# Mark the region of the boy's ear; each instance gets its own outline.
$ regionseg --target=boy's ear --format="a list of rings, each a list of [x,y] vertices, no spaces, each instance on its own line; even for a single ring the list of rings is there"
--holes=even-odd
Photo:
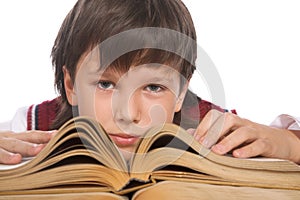
[[[66,95],[68,101],[70,105],[75,106],[79,103],[77,103],[77,98],[76,93],[74,89],[74,84],[72,80],[69,72],[64,65],[63,69],[64,77],[64,83]]]
[[[181,92],[177,100],[175,108],[175,112],[179,112],[181,110],[183,103],[183,102],[185,98],[185,96],[187,92],[189,84],[189,81],[187,81],[183,87]]]

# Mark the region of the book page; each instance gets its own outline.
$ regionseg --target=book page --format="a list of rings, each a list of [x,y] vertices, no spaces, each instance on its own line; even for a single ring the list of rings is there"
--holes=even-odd
[[[17,168],[22,166],[31,161],[34,157],[25,157],[27,158],[23,158],[21,162],[21,163],[13,165],[0,164],[0,171],[3,170],[7,170]]]
[[[201,199],[220,200],[218,199],[227,200],[237,199],[250,200],[257,199],[272,200],[276,199],[281,200],[298,200],[300,195],[300,191],[298,190],[271,189],[248,187],[222,186],[218,185],[197,183],[192,183],[177,181],[163,181],[149,188],[145,188],[135,193],[132,199],[136,200],[141,199],[141,200],[164,199],[180,200],[185,199]]]
[[[104,200],[102,199],[109,200],[127,200],[129,199],[125,196],[120,196],[112,193],[104,192],[76,192],[72,193],[67,193],[47,194],[23,194],[17,195],[19,194],[5,195],[1,195],[0,199],[7,200],[12,200],[10,199],[19,200],[60,200],[58,199],[65,200],[72,200],[76,199],[85,200]]]

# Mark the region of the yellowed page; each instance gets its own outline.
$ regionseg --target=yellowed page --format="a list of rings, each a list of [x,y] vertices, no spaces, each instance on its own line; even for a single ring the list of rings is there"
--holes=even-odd
[[[23,195],[14,195],[0,196],[0,200],[105,200],[125,200],[129,198],[110,193],[102,192],[83,192],[81,193],[76,193],[56,194],[47,194],[29,195],[31,194]]]
[[[158,199],[171,200],[196,199],[223,200],[251,200],[255,199],[272,200],[298,200],[300,196],[300,190],[291,190],[269,189],[249,187],[220,186],[216,185],[196,183],[181,182],[173,181],[163,181],[151,187],[143,189],[135,193],[133,200],[148,200]]]

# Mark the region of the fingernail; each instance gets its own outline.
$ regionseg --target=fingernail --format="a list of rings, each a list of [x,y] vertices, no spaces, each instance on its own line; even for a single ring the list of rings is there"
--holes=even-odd
[[[195,134],[195,140],[199,142],[200,142],[200,138],[201,136],[197,134],[196,136]]]
[[[238,150],[237,150],[233,151],[234,158],[235,157],[242,157],[242,152]]]
[[[51,130],[46,132],[49,134],[56,133],[58,131],[56,130]]]
[[[19,154],[15,153],[10,152],[7,154],[11,157],[14,157],[18,155]]]
[[[51,135],[52,136],[53,136],[59,131],[55,130],[50,130],[52,131],[47,131],[47,133]]]
[[[203,135],[201,138],[200,136],[199,142],[202,143],[203,143],[203,142],[205,138]]]
[[[206,139],[203,140],[203,139],[202,138],[203,142],[202,140],[202,144],[206,147],[209,148],[209,141]]]
[[[195,131],[195,129],[188,129],[186,130],[188,134],[189,132],[189,134],[194,135]]]
[[[36,149],[40,149],[44,147],[46,145],[42,144],[33,144],[33,147]]]
[[[33,145],[34,149],[34,154],[36,154],[40,152],[45,146],[44,144],[35,144]]]
[[[224,152],[225,147],[224,146],[220,144],[217,144],[213,146],[212,149],[213,151],[219,154],[223,154]]]

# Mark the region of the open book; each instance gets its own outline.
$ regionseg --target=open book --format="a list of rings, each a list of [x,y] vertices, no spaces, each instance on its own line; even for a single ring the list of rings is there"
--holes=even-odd
[[[32,200],[33,194],[44,195],[65,195],[62,199],[68,199],[66,196],[85,193],[86,200],[92,194],[98,195],[102,194],[111,197],[131,195],[137,190],[145,191],[149,188],[156,188],[158,184],[179,182],[183,184],[193,184],[199,187],[206,187],[210,185],[216,187],[256,188],[261,190],[272,189],[300,194],[300,166],[292,162],[276,159],[257,158],[253,159],[239,159],[228,156],[217,155],[205,148],[183,129],[173,124],[168,124],[151,128],[140,141],[135,154],[129,161],[125,160],[117,147],[106,133],[99,123],[90,118],[78,117],[66,122],[38,156],[17,165],[0,165],[0,197],[18,196],[22,197],[29,196]]]

